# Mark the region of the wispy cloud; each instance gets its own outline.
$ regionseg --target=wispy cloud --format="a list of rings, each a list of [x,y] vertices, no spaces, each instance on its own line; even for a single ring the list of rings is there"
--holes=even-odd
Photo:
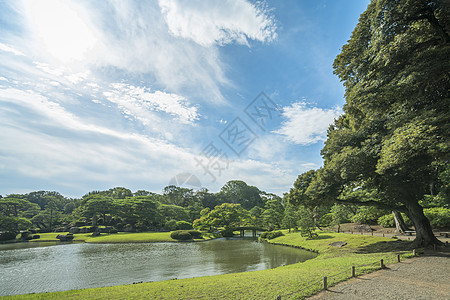
[[[17,50],[9,46],[2,43],[0,43],[0,51],[3,51],[11,53],[17,56],[25,56],[25,54],[20,51]]]
[[[103,92],[103,95],[110,101],[117,104],[128,115],[140,120],[140,121],[146,125],[150,122],[155,122],[149,117],[148,111],[161,111],[175,117],[175,119],[184,124],[193,124],[195,120],[199,120],[199,115],[195,106],[190,105],[186,99],[179,95],[167,93],[160,91],[151,92],[148,88],[142,87],[136,87],[130,84],[118,83],[113,83],[109,91]]]
[[[281,128],[273,132],[283,135],[289,141],[295,144],[304,145],[313,144],[326,139],[326,133],[329,126],[342,112],[341,108],[326,109],[314,107],[305,102],[296,102],[289,106],[283,108],[282,116],[286,119],[282,124]]]
[[[276,24],[268,11],[261,5],[258,6],[243,0],[229,0],[197,1],[159,0],[159,4],[170,31],[175,36],[191,40],[200,45],[207,47],[214,45],[222,45],[236,42],[240,44],[248,45],[248,40],[253,40],[262,42],[271,41],[276,38]]]

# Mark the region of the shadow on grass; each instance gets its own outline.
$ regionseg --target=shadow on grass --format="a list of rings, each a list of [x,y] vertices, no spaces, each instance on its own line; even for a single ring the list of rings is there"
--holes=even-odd
[[[356,252],[357,253],[372,253],[387,252],[404,251],[408,251],[414,249],[413,244],[411,241],[399,240],[394,240],[392,241],[383,241],[360,247]]]
[[[321,235],[320,235],[317,237],[312,238],[311,240],[322,240],[327,239],[334,238],[333,236],[325,234]]]

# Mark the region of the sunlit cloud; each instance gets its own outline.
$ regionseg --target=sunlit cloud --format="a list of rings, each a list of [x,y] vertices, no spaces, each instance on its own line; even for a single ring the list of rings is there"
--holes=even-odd
[[[283,108],[282,116],[286,119],[282,124],[281,128],[273,132],[283,135],[290,142],[301,145],[308,145],[323,141],[326,139],[326,133],[329,126],[342,113],[342,109],[338,108],[329,109],[325,109],[311,106],[304,102],[298,102]]]
[[[8,52],[13,54],[17,56],[25,56],[25,54],[20,51],[17,50],[9,46],[2,43],[0,43],[0,51]]]
[[[147,88],[143,87],[137,87],[129,84],[119,83],[111,84],[111,89],[102,93],[108,100],[116,104],[128,115],[139,120],[146,125],[154,122],[148,112],[151,111],[162,111],[172,116],[181,123],[190,124],[199,119],[199,115],[196,108],[188,103],[187,99],[179,95],[166,93],[161,91],[151,91]]]
[[[160,7],[172,35],[191,40],[202,46],[208,47],[214,45],[222,45],[235,42],[241,44],[248,45],[248,40],[253,40],[263,42],[269,42],[276,38],[276,24],[268,11],[263,7],[241,0],[223,1],[225,0],[199,1],[158,0]]]

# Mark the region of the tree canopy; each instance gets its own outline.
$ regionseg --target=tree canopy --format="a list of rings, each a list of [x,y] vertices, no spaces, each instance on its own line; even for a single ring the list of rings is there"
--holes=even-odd
[[[450,104],[449,92],[450,82],[450,5],[449,1],[389,0],[377,0],[371,2],[361,17],[348,42],[334,61],[334,71],[344,83],[346,102],[344,112],[328,130],[328,136],[322,151],[325,166],[318,170],[305,194],[314,199],[324,199],[348,203],[377,206],[405,212],[414,223],[416,231],[416,243],[420,245],[439,243],[435,237],[419,203],[429,191],[431,185],[438,181],[439,174],[448,167],[450,145],[449,141],[450,127],[448,108]],[[361,191],[360,196],[354,196],[357,191]]]

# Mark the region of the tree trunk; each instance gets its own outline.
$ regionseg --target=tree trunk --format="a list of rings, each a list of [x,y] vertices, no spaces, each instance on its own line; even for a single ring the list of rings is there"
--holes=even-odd
[[[423,208],[415,201],[410,201],[412,202],[405,203],[409,213],[409,217],[410,217],[414,224],[416,233],[416,237],[414,241],[415,246],[424,247],[435,245],[442,245],[443,243],[436,238],[432,230],[429,220],[425,216],[423,212]]]
[[[400,212],[396,211],[392,211],[394,218],[396,229],[398,233],[403,233],[410,230],[405,223],[403,218]]]

